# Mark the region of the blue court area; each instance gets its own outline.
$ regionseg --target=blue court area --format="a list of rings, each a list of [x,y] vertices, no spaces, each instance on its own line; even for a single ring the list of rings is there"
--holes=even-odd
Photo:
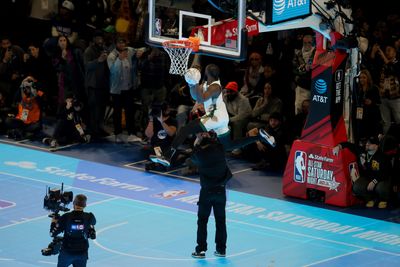
[[[190,254],[194,250],[196,234],[196,214],[199,183],[127,168],[122,168],[0,143],[0,266],[10,267],[41,266],[56,266],[57,256],[42,256],[40,252],[51,240],[48,233],[50,222],[47,211],[43,209],[43,198],[46,192],[46,185],[56,189],[63,183],[66,190],[77,194],[82,193],[88,195],[88,206],[86,210],[94,213],[97,218],[97,239],[90,242],[88,266],[104,267],[145,266],[171,266],[175,267],[214,266],[264,267],[321,266],[400,266],[400,224],[373,219],[232,190],[228,192],[227,216],[228,238],[226,259],[213,257],[215,228],[212,216],[209,223],[208,249],[206,259],[198,260],[191,258]]]

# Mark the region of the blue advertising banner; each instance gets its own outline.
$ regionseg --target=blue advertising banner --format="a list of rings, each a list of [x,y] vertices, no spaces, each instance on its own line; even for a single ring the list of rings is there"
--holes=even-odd
[[[270,0],[270,4],[266,7],[271,7],[271,12],[267,18],[270,24],[275,24],[294,19],[307,16],[311,14],[311,0]]]

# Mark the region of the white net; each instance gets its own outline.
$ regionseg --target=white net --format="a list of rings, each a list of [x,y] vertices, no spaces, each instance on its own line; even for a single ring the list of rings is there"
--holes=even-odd
[[[183,75],[186,73],[188,64],[189,57],[193,49],[193,43],[188,40],[182,41],[184,40],[175,40],[171,41],[167,41],[163,43],[163,47],[168,54],[171,60],[171,63],[169,72],[170,74]]]

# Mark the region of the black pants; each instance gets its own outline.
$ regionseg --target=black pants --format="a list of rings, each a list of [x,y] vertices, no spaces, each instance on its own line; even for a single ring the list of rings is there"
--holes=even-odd
[[[211,209],[213,209],[215,219],[216,229],[215,241],[216,245],[216,250],[221,253],[226,251],[227,232],[226,227],[226,216],[225,212],[226,202],[226,192],[225,187],[218,187],[220,188],[209,190],[201,188],[198,205],[198,217],[197,242],[196,251],[199,252],[203,251],[207,251],[207,225],[209,217],[211,213]]]
[[[369,191],[367,190],[368,184],[373,180],[366,177],[360,177],[353,185],[353,191],[357,197],[358,197],[365,201],[375,200],[382,201],[387,201],[390,199],[392,192],[391,190],[392,188],[391,182],[388,180],[377,182],[379,183],[375,185],[375,187],[373,191]]]
[[[126,128],[129,136],[131,134],[136,134],[135,128],[134,117],[135,112],[134,107],[134,93],[132,89],[125,91],[121,91],[120,95],[115,94],[111,94],[112,100],[113,114],[114,134],[116,135],[122,133],[122,109],[124,109],[125,113]]]
[[[15,118],[6,118],[5,123],[5,127],[7,130],[11,130],[16,129],[21,131],[21,134],[32,133],[36,133],[40,131],[42,126],[41,125],[40,121],[35,123],[25,124],[22,120]]]
[[[62,249],[58,257],[58,262],[57,267],[67,267],[71,265],[72,263],[73,267],[86,267],[87,262],[88,258],[88,254],[87,252],[79,254],[72,254]]]
[[[88,100],[89,120],[88,122],[91,133],[95,136],[101,135],[104,128],[104,120],[105,112],[108,100],[109,93],[107,88],[95,88],[89,87],[87,91],[88,93]]]
[[[69,144],[76,142],[82,142],[84,141],[77,129],[76,130],[75,124],[73,120],[62,119],[58,119],[55,127],[54,132],[52,137],[57,140],[58,143],[62,145]]]
[[[191,121],[186,125],[182,127],[175,137],[173,141],[171,147],[175,150],[184,142],[189,135],[193,135],[202,132],[206,131],[199,118]],[[233,150],[237,148],[241,148],[257,141],[260,140],[259,136],[250,137],[246,137],[234,140],[232,140],[230,136],[230,132],[229,132],[222,135],[218,136],[219,141],[223,144],[225,151],[229,151]]]

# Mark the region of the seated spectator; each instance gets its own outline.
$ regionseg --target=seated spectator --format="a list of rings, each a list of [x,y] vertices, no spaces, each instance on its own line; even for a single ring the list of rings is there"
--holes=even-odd
[[[157,104],[153,105],[145,132],[146,137],[150,140],[151,150],[148,155],[155,153],[157,155],[161,155],[162,151],[166,151],[171,144],[174,136],[175,136],[177,128],[176,125],[177,125],[174,112],[170,108],[168,104],[165,102],[161,105]],[[163,169],[162,166],[156,163],[150,163],[146,165],[146,170],[150,170],[152,169],[159,168]]]
[[[353,191],[355,195],[366,203],[366,207],[371,208],[375,206],[375,202],[378,202],[378,208],[386,208],[391,195],[392,189],[391,181],[389,173],[390,173],[390,161],[386,155],[381,151],[378,137],[370,137],[366,143],[364,149],[358,147],[352,143],[346,142],[341,143],[333,148],[333,154],[337,155],[339,151],[344,148],[348,148],[349,149],[358,156],[359,176],[352,177],[353,187]]]
[[[264,65],[264,70],[262,78],[260,79],[258,87],[260,91],[257,95],[263,95],[263,91],[265,83],[270,83],[273,89],[279,88],[279,90],[274,90],[274,95],[279,98],[282,102],[283,109],[282,110],[282,114],[286,118],[292,118],[294,115],[294,111],[291,107],[293,106],[294,100],[294,92],[292,88],[292,77],[290,77],[291,74],[286,72],[283,68],[286,67],[280,65],[278,69],[275,63],[269,62]],[[254,97],[255,100],[250,99],[253,108],[258,98]]]
[[[68,95],[65,101],[65,105],[60,109],[57,119],[57,122],[52,137],[46,137],[41,141],[45,144],[50,145],[50,147],[55,148],[60,145],[64,145],[71,144],[77,142],[85,143],[90,142],[90,135],[85,133],[86,127],[82,119],[80,112],[82,109],[82,103],[78,101],[74,96]]]
[[[247,98],[238,92],[238,84],[235,82],[229,82],[225,87],[223,91],[223,99],[226,105],[227,110],[229,115],[229,125],[231,129],[232,139],[238,139],[244,136],[244,131],[246,128],[249,118],[251,114],[251,107],[248,98]]]
[[[282,101],[278,98],[274,96],[273,91],[272,85],[268,82],[264,84],[264,92],[263,96],[258,99],[251,113],[250,120],[247,126],[247,129],[250,130],[254,128],[262,128],[267,126],[269,122],[269,115],[275,112],[282,113]]]
[[[259,81],[262,77],[263,75],[264,69],[262,65],[262,55],[256,52],[254,52],[250,54],[249,59],[248,66],[245,72],[244,77],[244,84],[240,90],[240,93],[249,98],[260,93],[261,93],[261,88],[257,88]]]
[[[11,116],[7,117],[5,121],[5,128],[7,129],[8,137],[12,139],[19,140],[28,136],[32,136],[40,132],[42,126],[41,121],[41,111],[40,98],[43,94],[43,92],[37,89],[35,84],[35,80],[32,76],[27,76],[22,82],[20,87],[21,93],[21,99],[18,104],[18,111],[15,117]]]
[[[277,171],[282,172],[286,164],[287,159],[287,155],[285,147],[285,134],[283,128],[283,116],[277,112],[273,112],[269,117],[268,124],[265,129],[265,130],[269,135],[274,137],[275,141],[275,146],[268,145],[264,143],[259,141],[244,148],[244,157],[252,161],[257,161],[256,165],[251,169],[256,170],[264,170]],[[256,136],[258,132],[258,128],[252,128],[248,133],[249,136]]]

